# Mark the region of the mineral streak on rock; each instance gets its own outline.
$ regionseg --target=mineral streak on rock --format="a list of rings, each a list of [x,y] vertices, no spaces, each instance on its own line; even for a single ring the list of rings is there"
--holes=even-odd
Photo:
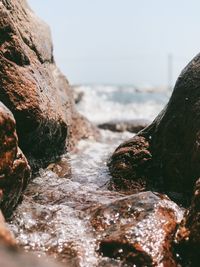
[[[146,184],[145,190],[150,188],[164,192],[177,201],[186,204],[192,193],[193,187],[196,180],[200,175],[200,110],[199,106],[200,100],[200,54],[198,54],[186,67],[182,72],[177,81],[171,97],[168,103],[161,113],[157,117],[149,126],[140,132],[132,139],[124,143],[117,148],[110,160],[109,167],[114,181],[123,188],[126,184],[123,182],[127,180],[134,182],[142,177],[142,183]]]
[[[167,198],[167,196],[155,194],[151,192],[143,192],[122,198],[100,206],[94,210],[91,219],[91,223],[99,235],[99,253],[104,257],[108,257],[120,260],[124,264],[128,264],[125,266],[177,266],[172,250],[172,243],[177,224],[182,219],[183,213],[178,206]]]
[[[28,182],[30,178],[30,168],[27,161],[25,157],[21,151],[18,147],[18,142],[15,125],[15,121],[13,116],[11,112],[1,103],[0,104],[0,157],[0,206],[5,216],[8,216],[19,201],[22,193]]]
[[[21,0],[17,1],[13,0],[8,1],[1,0],[0,5],[0,86],[0,99],[13,113],[17,123],[17,131],[19,138],[19,143],[26,156],[32,159],[47,161],[65,150],[65,146],[72,148],[79,139],[93,135],[95,130],[93,126],[83,117],[79,115],[75,109],[74,104],[73,95],[69,83],[56,66],[53,56],[53,51],[49,27],[36,16],[29,8],[25,0]]]

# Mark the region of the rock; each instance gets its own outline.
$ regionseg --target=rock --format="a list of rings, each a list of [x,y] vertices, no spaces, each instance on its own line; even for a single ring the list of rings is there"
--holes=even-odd
[[[122,198],[100,206],[94,210],[91,219],[91,223],[99,237],[99,252],[102,256],[120,260],[119,261],[124,264],[116,266],[138,266],[178,266],[173,255],[172,244],[177,225],[183,217],[183,213],[177,205],[168,199],[165,195],[161,195],[150,192],[143,192]]]
[[[75,104],[77,104],[81,102],[83,98],[84,94],[84,92],[82,91],[78,91],[73,88],[73,93]]]
[[[200,258],[199,252],[200,248],[200,178],[196,183],[194,193],[191,204],[190,208],[186,211],[184,218],[181,223],[177,231],[175,240],[177,245],[177,249],[181,263],[187,264],[185,265],[188,266],[199,266]]]
[[[64,157],[60,157],[62,158],[57,161],[57,162],[49,164],[49,167],[48,165],[47,170],[51,170],[52,171],[58,175],[58,177],[63,178],[70,178],[72,173],[71,170],[71,166],[69,160],[68,158],[67,160],[67,158],[63,156]]]
[[[149,165],[151,164],[152,156],[149,150],[149,143],[144,137],[140,136],[136,136],[119,146],[112,156],[111,161],[108,165],[109,165],[109,169],[113,177],[110,183],[109,188],[114,189],[118,191],[124,191],[127,193],[136,193],[141,191],[145,191],[147,189],[150,182],[146,178],[149,173]]]
[[[6,225],[5,220],[1,211],[0,212],[0,244],[6,246],[4,247],[15,248],[17,247],[16,241],[13,235],[8,229]]]
[[[167,193],[171,198],[180,203],[187,205],[192,194],[194,184],[197,178],[200,177],[200,120],[200,109],[199,105],[200,99],[200,54],[198,54],[182,72],[177,81],[171,97],[168,103],[161,113],[157,117],[149,126],[140,132],[135,137],[119,146],[115,151],[109,162],[110,171],[113,177],[113,181],[125,188],[124,181],[126,180],[135,182],[140,181],[145,185],[144,190],[152,189],[161,192]]]
[[[99,124],[98,127],[102,129],[107,129],[116,132],[122,132],[127,131],[135,133],[137,133],[149,125],[151,123],[147,120],[143,119],[134,119],[132,120],[128,120],[122,121],[118,120],[114,121],[115,120],[111,121],[101,124]]]
[[[29,158],[32,165],[38,162],[48,162],[56,156],[65,151],[65,147],[70,148],[74,147],[78,140],[82,138],[94,135],[95,129],[85,118],[79,115],[75,109],[72,91],[68,82],[56,66],[53,55],[53,51],[50,33],[48,26],[37,17],[29,8],[25,0],[21,0],[17,1],[13,0],[8,1],[2,0],[0,4],[0,86],[1,88],[0,99],[13,113],[17,123],[17,130],[19,138],[19,144],[27,157]]]
[[[22,267],[20,266],[27,267],[59,267],[64,266],[57,263],[51,262],[53,261],[45,258],[40,258],[36,257],[36,255],[33,255],[29,253],[24,253],[10,249],[0,246],[0,266],[5,267]],[[65,265],[65,267],[73,267],[70,265]]]
[[[27,161],[25,157],[21,151],[18,146],[18,141],[16,131],[16,124],[13,116],[11,112],[0,102],[0,163],[0,206],[5,216],[9,216],[16,205],[19,201],[22,193],[26,186],[30,178],[30,168]]]

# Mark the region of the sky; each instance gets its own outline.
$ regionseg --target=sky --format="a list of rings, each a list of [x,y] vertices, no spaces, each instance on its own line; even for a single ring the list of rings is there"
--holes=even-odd
[[[200,0],[194,0],[99,0],[28,0],[31,7],[41,18],[49,24],[52,32],[54,47],[54,53],[57,64],[72,84],[110,84],[144,86],[166,86],[174,84],[180,72],[189,61],[199,52],[200,44],[200,36],[199,32],[200,18]]]

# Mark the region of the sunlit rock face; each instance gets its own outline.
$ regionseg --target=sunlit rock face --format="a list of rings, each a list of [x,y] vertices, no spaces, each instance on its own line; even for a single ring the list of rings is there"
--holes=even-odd
[[[27,184],[30,178],[30,168],[26,159],[22,152],[18,146],[18,140],[16,132],[16,125],[15,120],[11,112],[0,102],[0,206],[5,216],[9,216],[19,201],[23,191]]]
[[[53,49],[49,27],[36,16],[30,9],[24,0],[17,1],[13,0],[8,1],[2,0],[0,3],[0,34],[1,38],[0,43],[0,99],[13,113],[16,120],[20,146],[28,157],[32,159],[31,164],[35,160],[47,161],[58,154],[65,150],[65,147],[71,148],[76,144],[78,140],[84,137],[88,137],[94,134],[94,128],[88,121],[77,113],[74,107],[74,102],[70,86],[67,80],[58,69],[53,58]]]
[[[177,224],[181,219],[183,214],[176,204],[169,200],[166,196],[157,194],[150,192],[145,192],[126,197],[113,201],[109,204],[103,205],[95,209],[94,213],[91,219],[92,225],[99,234],[99,253],[104,257],[113,258],[120,261],[128,266],[156,266],[178,266],[172,252],[172,243]]]

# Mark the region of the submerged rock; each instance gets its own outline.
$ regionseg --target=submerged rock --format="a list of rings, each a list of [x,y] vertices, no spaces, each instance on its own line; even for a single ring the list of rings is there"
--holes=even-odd
[[[150,192],[143,192],[122,198],[100,206],[94,210],[91,219],[91,223],[97,232],[99,241],[99,253],[104,257],[114,258],[124,264],[115,266],[178,266],[173,255],[172,245],[173,239],[177,224],[182,219],[183,213],[177,205],[168,199],[165,195],[161,195]]]
[[[19,201],[22,193],[26,186],[30,178],[30,168],[27,161],[25,157],[21,151],[18,146],[18,140],[16,132],[16,126],[14,118],[11,112],[0,102],[0,163],[0,206],[5,216],[9,216],[12,211],[15,207]]]
[[[182,72],[177,81],[173,92],[168,104],[152,123],[130,140],[125,142],[116,149],[110,160],[109,165],[110,171],[113,177],[113,182],[122,187],[126,187],[124,181],[141,182],[145,185],[145,190],[152,189],[166,193],[175,200],[184,204],[188,204],[188,200],[190,199],[195,181],[200,175],[200,148],[199,144],[200,136],[200,110],[199,106],[200,96],[200,54],[198,54]]]
[[[58,175],[58,177],[63,178],[70,178],[72,174],[71,169],[71,167],[69,159],[63,156],[64,157],[62,157],[57,161],[48,165],[47,170],[50,170]]]
[[[32,159],[31,163],[34,164],[34,158],[38,162],[48,161],[53,157],[59,154],[67,148],[72,148],[79,139],[93,135],[95,131],[94,127],[83,117],[79,115],[75,109],[74,104],[73,95],[69,83],[56,66],[53,56],[53,50],[49,28],[46,24],[39,19],[30,9],[25,0],[21,0],[17,1],[13,0],[8,1],[2,0],[0,3],[0,85],[1,88],[0,99],[13,113],[16,120],[20,146],[28,158]]]
[[[122,132],[127,131],[135,133],[137,133],[141,130],[148,126],[151,123],[147,120],[143,119],[136,119],[132,120],[128,120],[122,121],[119,120],[107,122],[99,125],[97,126],[102,129],[107,129],[116,132]]]

